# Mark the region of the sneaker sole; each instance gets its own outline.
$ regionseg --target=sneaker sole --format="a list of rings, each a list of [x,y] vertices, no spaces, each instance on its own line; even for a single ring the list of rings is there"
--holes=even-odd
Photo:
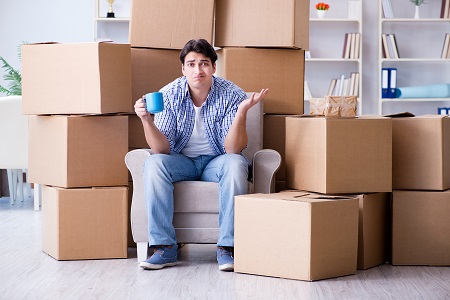
[[[144,269],[147,270],[156,270],[161,269],[165,267],[168,267],[177,265],[177,262],[168,263],[162,264],[153,264],[142,262],[141,262],[139,266]]]
[[[222,264],[224,265],[219,265],[219,270],[222,271],[234,271],[234,264]]]

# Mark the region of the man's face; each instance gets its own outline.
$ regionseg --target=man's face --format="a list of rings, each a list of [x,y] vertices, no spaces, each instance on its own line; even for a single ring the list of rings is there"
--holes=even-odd
[[[192,52],[187,53],[184,63],[182,66],[182,72],[186,77],[190,88],[197,89],[205,89],[209,90],[212,84],[212,76],[215,72],[216,68],[215,64],[211,64],[211,59],[200,53]]]

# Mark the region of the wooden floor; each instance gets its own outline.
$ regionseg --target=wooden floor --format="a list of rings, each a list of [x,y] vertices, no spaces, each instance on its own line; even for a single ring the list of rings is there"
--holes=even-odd
[[[312,282],[307,282],[234,273],[219,272],[215,258],[215,245],[187,245],[180,250],[180,262],[178,266],[157,271],[144,271],[137,266],[135,248],[129,248],[129,259],[73,261],[57,261],[41,251],[41,212],[33,210],[32,198],[28,198],[25,202],[11,206],[8,198],[0,198],[0,299],[197,299],[431,299],[450,299],[450,267],[415,267],[411,266],[395,267],[388,264],[359,272],[355,275]]]

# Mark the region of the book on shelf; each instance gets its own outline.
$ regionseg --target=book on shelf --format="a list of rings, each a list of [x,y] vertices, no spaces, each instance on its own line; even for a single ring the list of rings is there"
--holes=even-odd
[[[389,37],[392,45],[394,56],[394,58],[399,59],[400,57],[398,50],[398,46],[397,46],[395,34],[388,34]]]
[[[344,74],[339,78],[335,78],[331,79],[331,80],[327,95],[330,96],[358,96],[359,88],[359,72],[352,72],[347,79]]]
[[[360,33],[346,33],[345,36],[344,40],[344,44],[342,58],[347,59],[357,59],[359,58],[360,40]]]
[[[394,15],[391,2],[390,0],[382,0],[382,6],[384,18],[394,18]]]
[[[448,32],[445,36],[444,41],[441,57],[443,59],[450,58],[448,54],[449,49],[450,35]]]
[[[382,98],[397,98],[397,68],[382,68],[381,82],[382,94]]]
[[[383,53],[383,57],[388,59],[391,58],[389,54],[389,52],[387,40],[387,36],[384,32],[382,35],[382,45]]]
[[[306,59],[311,58],[311,55],[310,51],[305,51],[305,57]]]
[[[308,82],[305,79],[304,84],[304,100],[310,100],[312,97],[311,90],[310,90]]]
[[[442,0],[441,9],[440,18],[448,18],[450,17],[449,14],[450,13],[449,9],[450,9],[449,5],[450,0]]]

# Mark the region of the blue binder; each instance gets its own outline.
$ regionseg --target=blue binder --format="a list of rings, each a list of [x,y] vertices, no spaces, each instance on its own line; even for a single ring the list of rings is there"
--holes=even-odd
[[[389,98],[389,89],[390,91],[389,82],[390,82],[389,77],[389,69],[387,68],[382,68],[381,80],[382,92],[382,98]]]
[[[388,68],[389,72],[389,79],[388,90],[389,88],[388,94],[388,98],[397,98],[397,68]]]

